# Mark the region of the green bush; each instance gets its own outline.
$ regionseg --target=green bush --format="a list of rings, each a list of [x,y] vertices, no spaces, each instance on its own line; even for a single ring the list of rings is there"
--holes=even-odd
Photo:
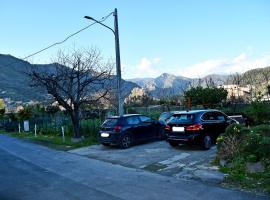
[[[227,183],[249,189],[254,189],[265,192],[270,192],[270,189],[269,185],[270,181],[270,148],[269,125],[260,125],[249,129],[242,127],[238,125],[230,125],[226,130],[225,134],[218,138],[218,155],[217,160],[222,159],[227,160],[226,165],[221,167],[220,170],[225,173],[230,175],[225,179],[225,183]],[[247,169],[247,164],[251,162],[257,162],[260,161],[264,167],[263,172],[249,172]]]
[[[47,126],[42,126],[38,127],[37,132],[42,135],[61,135],[61,127],[58,127],[50,125],[45,125]],[[34,132],[34,130],[31,131]]]
[[[269,122],[270,118],[270,104],[264,102],[258,101],[254,101],[256,102],[252,102],[250,106],[245,110],[245,114],[251,118],[254,122],[256,124],[260,124]]]
[[[232,160],[236,156],[241,155],[248,160],[253,161],[258,161],[264,158],[270,159],[270,136],[269,138],[270,130],[270,125],[262,125],[256,126],[250,129],[249,129],[237,124],[234,124],[227,127],[225,134],[221,136],[217,139],[218,157],[220,159],[228,160]]]
[[[243,155],[246,157],[250,157],[250,155],[254,155],[256,158],[255,162],[256,161],[258,161],[264,158],[269,159],[270,159],[270,137],[264,136],[265,132],[264,133],[265,127],[263,126],[259,127],[255,127],[248,135],[244,143],[243,150]]]
[[[249,130],[242,126],[238,124],[233,124],[229,126],[228,126],[225,131],[225,134],[220,136],[217,140],[218,158],[221,159],[228,160],[232,160],[235,156],[239,155],[242,150],[243,146],[243,140],[246,136],[248,134]]]
[[[98,119],[90,119],[86,120],[82,120],[80,124],[80,130],[82,135],[86,137],[88,137],[97,138],[99,129],[101,124],[101,121]]]
[[[259,126],[252,127],[252,131],[266,137],[270,137],[270,125],[263,124],[261,125],[257,125]]]

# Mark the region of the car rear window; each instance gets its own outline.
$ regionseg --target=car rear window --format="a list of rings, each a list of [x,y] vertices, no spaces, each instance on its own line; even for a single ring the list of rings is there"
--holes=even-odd
[[[110,127],[111,127],[115,126],[118,122],[119,119],[117,118],[108,118],[108,120],[107,118],[103,124],[103,126]]]
[[[165,113],[161,114],[161,116],[159,118],[159,120],[164,121],[172,116],[172,113]]]
[[[169,121],[171,123],[192,123],[194,119],[195,116],[192,114],[176,114],[172,116]]]

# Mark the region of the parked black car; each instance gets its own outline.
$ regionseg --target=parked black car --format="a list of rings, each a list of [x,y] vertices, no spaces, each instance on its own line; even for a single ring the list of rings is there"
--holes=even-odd
[[[167,140],[171,146],[176,146],[181,143],[185,143],[190,142],[194,143],[199,144],[205,149],[209,149],[214,141],[215,141],[220,134],[225,132],[226,127],[230,124],[235,123],[235,120],[231,119],[225,114],[217,110],[195,110],[191,111],[183,111],[175,112],[169,120],[165,128],[165,131],[167,136]]]
[[[165,137],[164,125],[158,121],[151,118],[147,116],[138,114],[127,114],[129,115],[118,116],[114,116],[107,119],[105,121],[101,126],[99,133],[99,142],[106,146],[112,145],[118,145],[123,148],[127,148],[139,141],[145,141],[156,138],[160,138],[161,139]]]

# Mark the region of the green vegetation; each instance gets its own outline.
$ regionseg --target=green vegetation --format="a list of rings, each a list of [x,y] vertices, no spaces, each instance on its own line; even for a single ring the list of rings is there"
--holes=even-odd
[[[220,103],[224,100],[226,100],[227,95],[227,91],[223,88],[212,87],[208,87],[204,88],[200,86],[196,87],[193,87],[189,90],[185,92],[185,98],[186,100],[189,96],[190,97],[192,105],[201,105],[205,107],[214,108],[212,107]]]
[[[97,141],[99,128],[101,124],[101,119],[85,119],[81,120],[80,125],[80,130],[83,135],[82,139],[77,142],[73,142],[73,128],[72,124],[69,119],[59,112],[58,115],[50,114],[50,116],[45,115],[46,113],[37,112],[32,108],[27,108],[22,111],[16,115],[12,114],[9,117],[10,121],[6,126],[6,130],[1,132],[7,132],[12,136],[25,139],[45,145],[51,147],[64,150],[74,148],[96,144],[99,142]],[[30,121],[30,132],[24,132],[18,133],[18,124],[21,123],[21,130],[23,130],[23,125],[22,120],[26,119]],[[64,126],[65,138],[63,141],[61,127]],[[35,123],[37,128],[37,136],[34,135],[34,131]],[[42,115],[40,121],[40,115]]]
[[[18,116],[19,119],[24,120],[30,119],[32,114],[32,110],[33,108],[29,106],[27,106],[25,107],[19,111]]]
[[[270,192],[270,125],[261,125],[250,128],[249,129],[236,124],[228,126],[224,135],[218,138],[217,142],[218,146],[217,145],[218,150],[217,159],[220,163],[222,165],[220,170],[225,173],[229,174],[224,183],[226,185],[231,185],[236,186],[247,189],[252,189],[263,192]]]
[[[153,111],[149,112],[141,112],[140,114],[146,115],[154,119],[158,119],[162,112],[158,111]]]
[[[59,135],[43,135],[39,134],[36,136],[31,132],[20,132],[22,133],[14,132],[10,132],[9,135],[18,138],[23,139],[40,144],[46,146],[57,149],[62,150],[68,150],[85,146],[93,145],[98,143],[96,139],[97,138],[90,137],[86,137],[85,139],[78,142],[72,142],[72,137],[66,135],[64,141],[63,138]],[[6,132],[2,131],[0,132],[4,133]]]
[[[245,110],[246,115],[251,117],[253,121],[253,123],[259,125],[257,124],[266,123],[268,121],[270,121],[270,104],[265,102],[263,102],[259,100],[252,102]]]

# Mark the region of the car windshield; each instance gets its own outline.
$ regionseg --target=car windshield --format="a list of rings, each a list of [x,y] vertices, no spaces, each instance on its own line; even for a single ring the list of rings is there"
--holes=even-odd
[[[173,115],[169,120],[169,123],[192,123],[194,118],[194,115],[192,114],[175,114],[177,115]]]
[[[103,126],[110,127],[115,126],[117,124],[118,120],[118,118],[108,118],[108,120],[107,118],[103,124]]]

